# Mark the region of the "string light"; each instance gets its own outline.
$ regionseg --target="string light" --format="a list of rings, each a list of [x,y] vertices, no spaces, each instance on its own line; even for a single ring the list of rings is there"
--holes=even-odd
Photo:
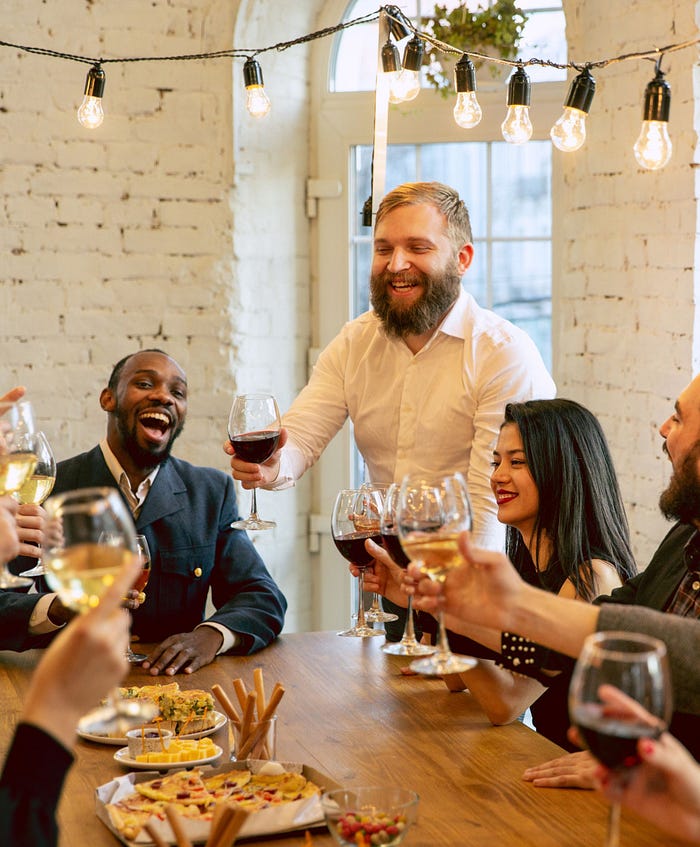
[[[643,112],[643,121],[641,131],[633,149],[636,160],[641,167],[650,170],[657,170],[663,168],[671,158],[672,152],[672,143],[668,133],[668,124],[670,113],[671,90],[669,85],[664,78],[664,74],[660,69],[660,59],[656,67],[656,74],[653,80],[646,85]]]
[[[469,129],[478,125],[482,118],[482,111],[476,96],[476,86],[475,67],[468,55],[464,54],[456,64],[454,74],[455,89],[457,93],[457,100],[453,112],[456,123],[462,128]]]
[[[101,65],[118,63],[243,59],[250,70],[251,53],[257,55],[274,50],[280,52],[290,47],[333,35],[355,26],[376,21],[385,14],[392,37],[399,42],[413,33],[404,53],[401,99],[417,96],[420,89],[420,69],[425,42],[447,55],[463,55],[463,51],[437,39],[430,33],[419,31],[396,5],[386,5],[371,13],[288,40],[253,50],[249,48],[166,56],[143,56],[96,58],[0,40],[0,46],[36,55],[73,61],[91,65],[86,84],[85,99],[79,110],[79,119],[83,125],[94,128],[101,123],[102,115],[101,97],[106,80]],[[582,66],[590,72],[619,62],[653,58],[657,63],[657,73],[646,89],[642,130],[633,149],[640,166],[649,169],[660,169],[670,160],[672,145],[668,132],[670,89],[659,68],[659,56],[700,45],[700,36],[684,41],[584,63],[559,63],[550,59],[533,57],[526,60],[512,60],[500,59],[470,50],[469,57],[516,68],[509,82],[508,113],[502,127],[506,140],[520,144],[531,136],[531,126],[528,112],[529,100],[529,80],[523,68],[535,66],[579,71]],[[551,132],[553,143],[562,139],[564,149],[573,149],[571,135],[581,135],[582,128],[566,131],[559,120]],[[515,87],[521,95],[527,94],[527,102],[518,102]],[[269,99],[262,88],[262,74],[260,70],[260,90],[269,104]],[[577,108],[568,102],[572,95],[571,91],[564,110]],[[266,113],[266,109],[257,107],[257,114]],[[471,93],[457,89],[457,95]],[[570,118],[582,118],[570,114]],[[410,74],[411,84],[407,85]]]
[[[259,62],[250,56],[246,61],[243,69],[244,83],[246,91],[246,107],[250,115],[255,118],[262,118],[269,114],[271,107],[271,102],[264,88],[262,71]]]
[[[393,102],[406,102],[415,99],[420,91],[420,71],[422,63],[424,48],[423,42],[418,36],[414,36],[406,45],[402,62],[402,69],[395,81],[393,88],[394,96],[400,99]]]
[[[105,84],[105,74],[100,65],[96,64],[88,71],[84,93],[84,98],[77,112],[78,122],[87,129],[96,129],[103,123],[104,113],[102,105],[102,100]]]
[[[506,117],[501,126],[502,134],[505,141],[514,144],[520,144],[529,140],[533,132],[533,127],[529,115],[530,93],[530,79],[523,67],[519,65],[514,71],[509,79],[507,101],[507,112]]]
[[[399,80],[401,72],[401,66],[398,48],[391,41],[387,41],[383,46],[381,52],[382,69],[389,79],[389,102],[394,104],[402,102],[401,91],[399,85]]]
[[[563,152],[573,152],[579,149],[584,144],[586,137],[586,118],[591,106],[595,90],[595,81],[587,67],[575,77],[571,84],[565,104],[563,113],[550,130],[550,136],[554,145]]]

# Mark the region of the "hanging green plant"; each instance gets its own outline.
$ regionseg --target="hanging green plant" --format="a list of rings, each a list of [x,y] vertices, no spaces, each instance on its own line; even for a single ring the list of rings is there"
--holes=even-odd
[[[464,52],[474,51],[497,58],[512,60],[517,56],[517,50],[528,15],[512,0],[496,0],[485,7],[464,1],[449,11],[445,5],[436,4],[432,15],[421,16],[422,29],[439,40]],[[427,67],[427,80],[446,97],[453,89],[452,73],[455,61],[460,57],[445,53],[427,43],[424,63]],[[488,63],[492,74],[495,78],[502,73],[502,66],[497,63]],[[477,68],[484,62],[474,57],[474,62]]]

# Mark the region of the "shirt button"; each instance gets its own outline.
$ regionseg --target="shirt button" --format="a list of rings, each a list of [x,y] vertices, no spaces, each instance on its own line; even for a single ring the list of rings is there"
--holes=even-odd
[[[202,574],[202,570],[200,567],[196,567],[194,570],[194,576],[198,578],[199,576],[200,578]]]
[[[696,591],[700,589],[700,581],[697,580],[692,583],[692,589]]]

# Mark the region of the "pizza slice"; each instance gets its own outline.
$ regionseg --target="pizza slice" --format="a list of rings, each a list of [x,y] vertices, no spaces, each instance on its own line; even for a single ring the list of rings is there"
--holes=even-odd
[[[135,788],[138,793],[153,800],[158,800],[167,803],[176,803],[184,806],[191,805],[206,805],[210,802],[211,798],[197,768],[168,774],[164,777],[141,783],[136,783]]]

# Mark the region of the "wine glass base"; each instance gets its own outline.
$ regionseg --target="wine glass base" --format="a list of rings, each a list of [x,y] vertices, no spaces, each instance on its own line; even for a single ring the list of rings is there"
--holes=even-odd
[[[382,651],[390,655],[411,656],[425,656],[433,654],[437,648],[430,645],[421,644],[415,640],[411,641],[403,641],[393,643],[389,642],[382,647]]]
[[[410,664],[410,669],[419,674],[438,676],[464,672],[474,668],[477,663],[476,659],[472,657],[459,655],[450,653],[446,655],[437,654],[423,659],[416,660]]]
[[[250,517],[244,520],[239,520],[232,523],[231,527],[235,529],[250,530],[264,530],[276,527],[277,525],[275,521],[265,520],[257,518],[250,518]]]
[[[25,571],[20,572],[19,576],[22,577],[33,578],[45,575],[45,571],[43,565],[40,563],[34,567]]]
[[[364,637],[385,636],[386,634],[384,630],[371,628],[366,626],[364,627],[355,626],[350,629],[335,633],[339,636],[348,637]]]
[[[33,580],[29,578],[20,577],[10,574],[4,574],[0,576],[0,590],[30,587],[33,583]]]
[[[370,622],[389,622],[398,620],[398,615],[384,611],[374,612],[371,609],[365,612],[365,619]]]

